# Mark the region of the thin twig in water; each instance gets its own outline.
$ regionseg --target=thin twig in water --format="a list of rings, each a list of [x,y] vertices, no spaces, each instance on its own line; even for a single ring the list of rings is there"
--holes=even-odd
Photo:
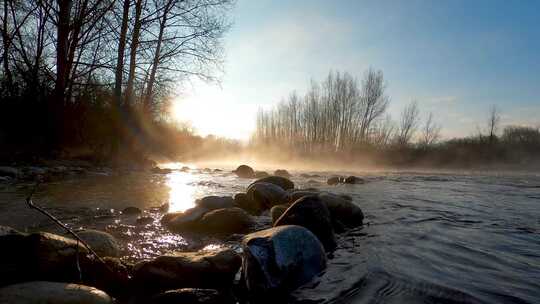
[[[75,238],[77,242],[77,267],[79,271],[79,274],[82,280],[82,274],[80,270],[80,267],[78,259],[78,242],[82,243],[86,249],[100,261],[108,270],[112,272],[112,271],[101,257],[84,241],[72,230],[54,216],[47,211],[33,203],[32,198],[38,187],[40,183],[39,180],[34,187],[32,191],[26,199],[26,203],[31,209],[35,209],[49,218]]]

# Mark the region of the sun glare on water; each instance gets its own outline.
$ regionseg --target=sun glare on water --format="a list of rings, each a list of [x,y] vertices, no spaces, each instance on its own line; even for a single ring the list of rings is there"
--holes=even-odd
[[[189,123],[195,130],[199,134],[203,136],[212,135],[235,139],[248,139],[254,128],[254,122],[255,112],[252,106],[237,104],[232,96],[216,85],[200,83],[195,85],[191,91],[176,98],[173,102],[171,110],[171,114],[177,121]]]

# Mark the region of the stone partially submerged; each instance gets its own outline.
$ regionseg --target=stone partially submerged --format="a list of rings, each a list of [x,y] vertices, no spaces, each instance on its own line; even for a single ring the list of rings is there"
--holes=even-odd
[[[305,228],[298,226],[280,226],[247,235],[243,241],[243,250],[244,258],[242,264],[242,275],[246,287],[251,297],[258,298],[266,298],[285,294],[308,282],[325,270],[326,264],[326,255],[323,247],[315,235]]]
[[[329,210],[333,220],[335,226],[343,226],[346,228],[352,228],[364,225],[363,224],[364,215],[360,207],[359,207],[351,201],[341,196],[334,194],[326,192],[322,192],[317,196],[325,203]]]
[[[233,171],[238,177],[243,178],[253,178],[255,173],[253,169],[249,166],[245,165],[240,165],[237,169]]]
[[[217,209],[204,214],[199,223],[199,230],[207,233],[216,234],[221,234],[240,233],[245,232],[253,225],[253,221],[247,212],[240,208],[236,207],[228,208]]]
[[[46,304],[50,303],[59,304],[112,304],[113,300],[104,292],[93,287],[76,284],[41,281],[33,281],[6,286],[0,289],[0,303],[35,304]]]
[[[264,210],[269,209],[275,205],[281,204],[284,200],[286,196],[285,190],[279,186],[271,183],[262,182],[258,182],[250,185],[247,190],[247,199],[255,203],[259,206]]]
[[[337,246],[337,242],[335,237],[330,213],[325,203],[317,196],[304,196],[292,204],[276,221],[274,227],[286,225],[297,225],[309,229],[320,240],[327,252],[333,251]]]
[[[278,176],[274,175],[275,176],[269,176],[261,178],[252,183],[252,184],[259,183],[270,183],[276,185],[280,187],[284,190],[294,189],[295,186],[293,182],[287,178],[282,176]]]

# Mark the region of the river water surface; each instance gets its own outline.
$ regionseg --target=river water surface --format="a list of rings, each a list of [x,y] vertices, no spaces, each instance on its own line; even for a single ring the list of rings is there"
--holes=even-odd
[[[355,173],[367,180],[367,184],[330,186],[326,185],[326,178],[340,172],[291,172],[296,186],[300,188],[312,187],[331,192],[350,195],[366,214],[366,225],[339,236],[339,247],[329,265],[327,272],[311,284],[295,293],[297,299],[309,302],[362,303],[540,303],[540,174],[522,173],[454,173],[395,172]],[[236,178],[227,167],[223,171],[203,170],[194,168],[189,173],[176,170],[168,174],[155,174],[131,172],[119,173],[92,173],[84,177],[39,185],[33,202],[45,208],[73,228],[94,228],[108,231],[117,237],[122,244],[126,261],[135,261],[150,258],[171,250],[197,250],[207,247],[232,246],[238,249],[238,235],[225,240],[197,235],[179,235],[168,232],[159,223],[162,212],[156,207],[169,202],[170,211],[181,211],[194,206],[194,199],[209,195],[233,195],[244,190],[252,180]],[[32,184],[2,184],[0,188],[0,224],[26,231],[41,230],[59,232],[49,219],[26,207],[25,198],[32,189]],[[121,215],[120,210],[130,205],[144,210],[143,215],[151,218],[147,224],[137,224],[135,216]],[[261,226],[269,224],[269,218],[264,216],[258,220]],[[172,169],[180,168],[180,164],[171,164]]]

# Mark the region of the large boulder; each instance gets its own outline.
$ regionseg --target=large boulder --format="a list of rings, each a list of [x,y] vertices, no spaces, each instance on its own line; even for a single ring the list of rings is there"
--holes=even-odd
[[[274,226],[295,225],[305,227],[318,237],[327,252],[333,251],[337,246],[336,238],[335,237],[330,213],[325,203],[317,196],[304,196],[291,205],[275,222]]]
[[[315,235],[305,228],[298,226],[281,226],[246,235],[243,241],[243,250],[244,258],[242,264],[242,275],[246,287],[250,295],[257,298],[266,298],[286,293],[310,281],[326,268],[326,255],[323,247]]]
[[[234,202],[235,206],[241,208],[247,212],[252,215],[260,215],[264,209],[264,206],[261,205],[257,202],[253,201],[249,199],[246,193],[237,193],[234,197]]]
[[[257,183],[251,184],[248,188],[246,193],[249,200],[254,202],[260,206],[264,209],[269,209],[273,206],[281,203],[285,200],[286,196],[286,192],[281,187],[271,183],[261,182]]]
[[[317,195],[321,192],[317,191],[311,190],[289,190],[291,191],[287,191],[287,194],[286,203],[291,204],[298,200],[299,199],[305,196],[310,196]]]
[[[234,200],[232,197],[228,196],[207,196],[202,198],[195,201],[196,205],[206,209],[211,210],[226,208],[229,208],[234,206]]]
[[[223,288],[231,286],[234,278],[240,267],[241,263],[241,257],[231,249],[216,251],[182,252],[172,253],[158,257],[149,261],[141,262],[134,267],[133,276],[134,283],[140,292],[145,293],[153,293],[157,291],[162,291],[181,288]]]
[[[77,258],[80,263],[90,258],[87,255],[88,251],[81,243],[72,239],[49,233],[43,232],[29,234],[25,239],[26,247],[29,252],[26,263],[31,274],[35,275],[37,279],[51,281],[75,281],[79,279],[79,270],[77,266]]]
[[[200,221],[200,230],[207,233],[218,234],[226,234],[246,232],[252,225],[253,221],[247,212],[240,208],[236,207],[228,208],[217,209],[204,214]]]
[[[0,303],[37,304],[46,304],[50,303],[59,304],[112,304],[113,300],[104,292],[93,287],[76,284],[41,281],[33,281],[6,286],[0,289]]]
[[[338,195],[326,192],[319,193],[319,198],[325,203],[329,210],[335,227],[345,226],[347,228],[352,228],[362,226],[364,217],[363,213],[360,207],[359,207],[350,200]]]
[[[40,281],[79,282],[82,274],[83,282],[95,286],[94,282],[117,282],[118,278],[114,267],[106,267],[93,256],[89,255],[87,250],[82,243],[66,237],[44,232],[29,234],[23,234],[3,227],[0,231],[0,276],[0,286],[33,280]],[[111,283],[104,287],[113,287]]]
[[[274,171],[274,175],[276,176],[287,177],[285,178],[291,177],[291,175],[287,170],[281,169],[279,169]]]
[[[238,177],[243,178],[253,178],[254,176],[254,171],[250,166],[244,165],[240,165],[237,169],[233,171]]]
[[[273,175],[275,176],[270,176],[261,178],[252,183],[252,184],[264,182],[262,183],[270,183],[276,185],[280,187],[284,190],[294,189],[294,184],[292,181],[285,177],[279,176],[277,176]]]
[[[171,290],[164,292],[152,297],[151,302],[153,304],[175,304],[179,303],[184,304],[233,304],[237,302],[229,295],[221,293],[214,289],[183,288],[181,289]]]
[[[95,251],[99,255],[103,257],[119,257],[121,252],[120,247],[116,239],[110,234],[106,232],[90,229],[77,232],[77,235]]]
[[[160,222],[169,229],[175,231],[182,231],[195,229],[199,223],[200,220],[209,210],[200,206],[195,207],[181,212],[169,213],[163,216]]]

